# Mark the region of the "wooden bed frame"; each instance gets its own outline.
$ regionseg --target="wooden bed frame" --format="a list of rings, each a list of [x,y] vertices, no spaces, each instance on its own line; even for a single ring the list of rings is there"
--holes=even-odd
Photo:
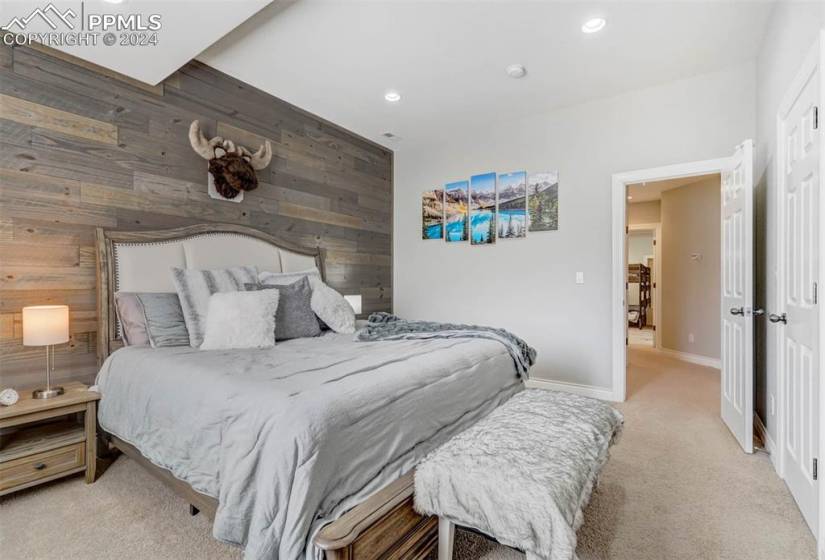
[[[423,560],[436,550],[437,542],[437,518],[423,517],[413,510],[413,472],[401,477],[322,529],[313,543],[325,552],[326,560]],[[124,345],[118,334],[114,297],[116,283],[114,267],[114,243],[148,243],[169,241],[213,233],[231,233],[249,236],[290,252],[314,257],[321,275],[325,278],[324,249],[301,247],[251,228],[228,224],[204,224],[167,230],[125,232],[97,230],[98,326],[98,356],[99,366],[113,352]],[[108,449],[117,450],[130,457],[186,500],[193,514],[201,512],[213,519],[218,505],[217,499],[197,491],[167,470],[153,464],[133,446],[101,430],[101,436]]]

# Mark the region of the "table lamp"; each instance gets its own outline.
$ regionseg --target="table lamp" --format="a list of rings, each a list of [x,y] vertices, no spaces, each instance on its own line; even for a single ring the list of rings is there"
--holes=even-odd
[[[54,345],[69,342],[69,308],[65,305],[45,305],[41,306],[30,306],[22,308],[23,334],[23,346],[46,346],[46,387],[33,391],[33,399],[48,399],[65,393],[63,387],[51,387],[51,375],[54,369]]]

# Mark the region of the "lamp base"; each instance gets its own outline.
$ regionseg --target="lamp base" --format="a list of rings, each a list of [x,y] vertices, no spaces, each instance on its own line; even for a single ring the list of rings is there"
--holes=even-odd
[[[35,399],[47,399],[55,397],[61,395],[65,392],[63,387],[57,386],[59,387],[54,387],[38,389],[32,392],[32,397]]]

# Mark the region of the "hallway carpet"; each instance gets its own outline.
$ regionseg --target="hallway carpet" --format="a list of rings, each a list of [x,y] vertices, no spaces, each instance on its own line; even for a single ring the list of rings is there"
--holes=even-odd
[[[585,523],[579,532],[580,560],[814,560],[815,543],[783,482],[778,479],[766,455],[744,455],[719,418],[719,371],[682,362],[648,350],[632,350],[628,401],[620,406],[625,415],[625,431],[602,475],[601,483],[585,513]],[[5,560],[76,560],[107,559],[128,560],[241,559],[240,551],[212,540],[209,522],[203,515],[189,517],[186,504],[133,462],[122,456],[90,487],[80,477],[54,483],[0,500],[0,556]],[[457,536],[457,560],[521,560],[524,555],[462,531]]]

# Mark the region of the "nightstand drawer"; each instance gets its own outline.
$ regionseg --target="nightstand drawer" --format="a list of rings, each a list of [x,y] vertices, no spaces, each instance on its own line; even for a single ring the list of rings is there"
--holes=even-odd
[[[78,443],[23,457],[0,464],[0,492],[35,481],[55,476],[68,471],[76,471],[85,466],[85,442]]]

